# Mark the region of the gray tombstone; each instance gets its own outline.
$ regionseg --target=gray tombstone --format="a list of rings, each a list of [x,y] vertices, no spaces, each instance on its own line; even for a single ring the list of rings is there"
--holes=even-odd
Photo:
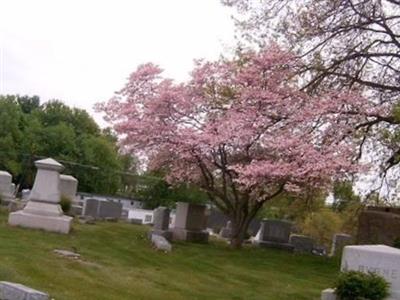
[[[86,199],[83,209],[83,216],[90,216],[96,219],[110,219],[108,218],[118,219],[122,216],[122,204],[120,203],[110,201],[95,199]]]
[[[340,234],[335,234],[333,238],[332,246],[330,255],[332,256],[341,255],[344,247],[348,245],[350,245],[354,243],[352,236],[347,234],[339,233]]]
[[[100,201],[99,204],[99,218],[103,219],[107,218],[120,219],[122,214],[122,203],[115,202],[111,201]]]
[[[153,219],[153,228],[155,229],[164,230],[168,230],[169,226],[170,216],[170,211],[168,208],[164,207],[158,207],[158,208],[154,210]]]
[[[282,249],[286,250],[293,251],[293,246],[289,243],[289,239],[292,228],[292,223],[288,221],[282,220],[276,220],[264,219],[261,223],[259,241],[256,242],[261,246],[265,247]]]
[[[221,237],[224,238],[230,239],[232,236],[232,223],[233,222],[229,221],[225,224],[227,225],[221,229],[220,234]]]
[[[162,236],[168,240],[172,240],[172,232],[168,230],[169,228],[170,215],[170,211],[168,208],[164,207],[158,207],[158,208],[154,210],[153,217],[153,228],[151,232],[151,234],[155,235],[159,235]]]
[[[314,242],[312,238],[307,236],[302,235],[292,234],[290,237],[289,242],[293,247],[294,252],[303,253],[309,253],[311,254],[314,248]]]
[[[0,299],[11,300],[49,300],[50,298],[48,294],[31,288],[20,284],[4,281],[0,281]]]
[[[86,199],[86,200],[83,207],[83,213],[81,213],[85,216],[90,216],[96,219],[98,218],[98,216],[99,204],[100,200],[89,198],[91,199]]]
[[[205,230],[206,220],[206,207],[205,205],[185,203],[183,202],[178,202],[177,205],[175,221],[175,226],[173,230],[173,239],[177,240],[181,240],[195,242],[208,242],[209,233]]]

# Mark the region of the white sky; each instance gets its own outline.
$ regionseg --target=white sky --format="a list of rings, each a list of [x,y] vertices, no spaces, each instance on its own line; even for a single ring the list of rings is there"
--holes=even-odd
[[[107,0],[102,1],[48,0],[0,0],[0,93],[39,95],[42,101],[56,98],[62,100],[69,105],[87,109],[91,114],[94,103],[109,99],[115,91],[123,87],[129,74],[140,64],[151,61],[160,65],[171,78],[183,80],[192,67],[193,58],[215,59],[225,50],[234,45],[234,25],[230,17],[231,11],[221,5],[219,0]],[[95,120],[100,120],[98,115]]]

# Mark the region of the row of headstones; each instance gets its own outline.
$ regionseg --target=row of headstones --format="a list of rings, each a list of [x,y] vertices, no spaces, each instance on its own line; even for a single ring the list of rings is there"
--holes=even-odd
[[[15,200],[16,189],[15,185],[12,181],[12,175],[6,171],[0,171],[0,197],[2,201],[2,206],[7,205],[11,202]],[[65,175],[61,174],[59,177],[59,184],[60,194],[61,194],[69,198],[74,202],[76,195],[77,191],[78,183],[77,179],[69,175]],[[29,190],[24,190],[25,197],[22,197],[24,201],[29,199]]]
[[[311,253],[319,255],[326,255],[326,249],[321,246],[317,246],[311,237],[292,233],[293,223],[283,220],[276,220],[264,219],[261,223],[260,229],[254,241],[257,244],[262,247],[276,248],[303,253]],[[353,243],[352,237],[347,234],[339,233],[334,235],[332,243],[332,247],[330,255],[334,256],[341,253],[343,247]],[[220,237],[228,239],[232,236],[232,226],[229,220],[227,224],[220,232]]]

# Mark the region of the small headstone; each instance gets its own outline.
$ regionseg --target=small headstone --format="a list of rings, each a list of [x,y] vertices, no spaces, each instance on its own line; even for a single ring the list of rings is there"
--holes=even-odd
[[[188,241],[195,242],[208,242],[209,234],[205,229],[206,225],[206,206],[199,204],[194,204],[182,202],[178,202],[176,211],[175,224],[173,231],[173,239],[178,240]]]
[[[151,237],[152,244],[154,245],[157,250],[161,250],[166,252],[170,252],[172,249],[172,247],[168,240],[162,236],[154,234],[152,234]]]
[[[50,298],[48,294],[40,291],[38,291],[24,285],[5,281],[0,281],[0,299],[3,300],[49,300]]]
[[[70,210],[69,209],[69,214],[73,216],[81,216],[83,211],[83,206],[74,204],[72,204]]]
[[[158,208],[154,210],[153,217],[153,228],[151,232],[153,234],[162,236],[168,240],[172,240],[172,233],[169,229],[170,211],[168,208],[164,207],[158,207]]]
[[[400,249],[395,248],[384,245],[359,245],[355,246],[345,246],[343,252],[341,264],[341,271],[349,271],[351,270],[365,272],[365,273],[372,272],[382,276],[387,280],[390,285],[390,299],[400,299]]]
[[[348,245],[354,244],[353,243],[353,239],[351,235],[345,234],[335,234],[333,238],[331,253],[330,255],[332,256],[341,255],[344,247]]]
[[[290,235],[289,243],[294,247],[294,252],[303,253],[312,253],[312,252],[314,248],[314,242],[312,238],[304,235],[291,234],[293,235]]]
[[[75,201],[78,185],[78,180],[72,176],[68,175],[60,175],[60,189],[61,195],[68,197],[71,201]]]
[[[321,300],[337,300],[337,295],[336,297],[335,290],[333,289],[326,289],[322,291],[321,296]]]
[[[292,223],[284,220],[275,220],[265,219],[261,222],[261,226],[259,234],[259,240],[256,242],[261,246],[271,248],[275,248],[292,251],[294,247],[289,243],[289,239],[292,227]]]
[[[0,196],[1,202],[0,204],[8,206],[7,205],[14,200],[13,190],[12,175],[9,173],[5,171],[0,171]]]
[[[222,228],[220,232],[220,236],[223,238],[230,239],[232,236],[232,222],[230,221],[229,220],[226,224],[226,226]]]
[[[110,201],[95,199],[87,199],[84,204],[83,209],[83,213],[81,213],[85,216],[90,216],[96,219],[114,218],[119,219],[122,213],[122,204],[120,203]]]

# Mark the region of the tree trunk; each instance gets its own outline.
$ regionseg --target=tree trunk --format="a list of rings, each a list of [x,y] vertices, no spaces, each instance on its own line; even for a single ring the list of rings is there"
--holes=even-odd
[[[241,248],[247,232],[250,221],[250,220],[243,222],[233,221],[232,228],[232,237],[230,241],[230,246],[234,249],[239,249]]]

